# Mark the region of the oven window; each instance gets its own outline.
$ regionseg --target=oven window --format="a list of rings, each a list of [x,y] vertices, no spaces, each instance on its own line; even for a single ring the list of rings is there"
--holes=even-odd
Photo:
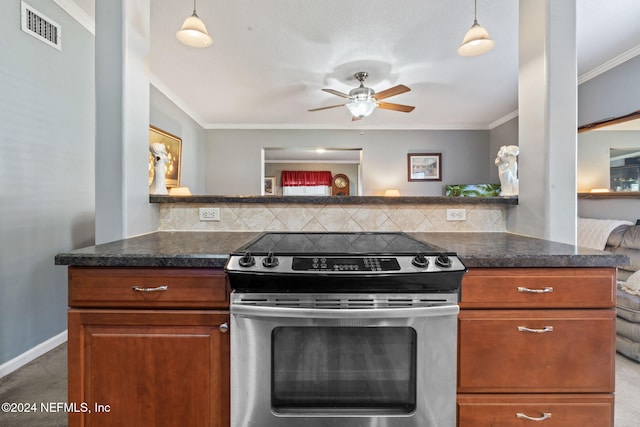
[[[407,414],[415,411],[416,401],[416,331],[409,327],[276,327],[272,333],[272,368],[271,401],[273,410],[277,413],[343,413]]]

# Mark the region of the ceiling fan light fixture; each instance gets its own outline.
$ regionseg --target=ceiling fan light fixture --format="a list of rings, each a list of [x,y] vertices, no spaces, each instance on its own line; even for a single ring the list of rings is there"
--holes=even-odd
[[[212,39],[209,34],[203,21],[199,17],[196,12],[196,4],[194,0],[194,9],[192,15],[186,18],[181,28],[176,34],[176,38],[185,45],[198,48],[206,47],[212,44]]]
[[[397,85],[377,93],[372,88],[364,87],[364,82],[368,75],[368,72],[358,72],[353,75],[360,83],[359,87],[350,90],[348,94],[332,89],[323,89],[321,90],[349,100],[347,103],[311,109],[310,112],[323,110],[346,106],[352,116],[353,121],[361,119],[368,116],[377,108],[403,112],[407,113],[413,111],[415,107],[411,106],[384,102],[380,102],[381,100],[410,91],[411,89],[404,85]]]
[[[474,21],[472,26],[466,33],[460,46],[457,51],[460,56],[475,56],[483,54],[487,52],[493,48],[494,42],[489,35],[486,29],[478,24],[477,19],[477,0],[474,3]]]
[[[356,99],[346,104],[346,105],[353,117],[362,118],[369,116],[373,112],[377,105],[375,101],[371,99],[360,100]]]

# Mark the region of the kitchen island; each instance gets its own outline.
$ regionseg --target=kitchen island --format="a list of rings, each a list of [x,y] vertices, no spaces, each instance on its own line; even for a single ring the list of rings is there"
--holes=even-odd
[[[69,265],[69,401],[109,404],[110,413],[70,413],[69,426],[85,425],[148,424],[163,426],[183,425],[186,418],[190,425],[229,427],[229,289],[222,269],[229,253],[261,234],[252,232],[158,232],[56,255],[56,265]],[[458,254],[469,270],[463,279],[458,327],[458,426],[465,427],[480,425],[518,426],[524,420],[545,420],[551,418],[556,426],[613,426],[615,331],[615,267],[629,262],[624,256],[505,233],[409,233],[419,239]]]

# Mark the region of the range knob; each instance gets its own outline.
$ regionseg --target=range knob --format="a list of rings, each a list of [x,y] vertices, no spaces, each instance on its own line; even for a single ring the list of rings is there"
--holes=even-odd
[[[447,268],[451,267],[451,260],[446,253],[441,253],[436,259],[435,264],[441,267]]]
[[[262,263],[264,267],[269,268],[273,268],[279,265],[279,261],[277,257],[275,256],[273,252],[269,252],[267,256],[263,259]]]
[[[239,265],[242,267],[251,267],[255,265],[255,259],[248,250],[247,252],[245,252],[241,259],[239,261]]]
[[[413,258],[412,263],[415,266],[420,268],[424,268],[428,267],[429,263],[429,260],[421,253],[417,253],[415,257]]]

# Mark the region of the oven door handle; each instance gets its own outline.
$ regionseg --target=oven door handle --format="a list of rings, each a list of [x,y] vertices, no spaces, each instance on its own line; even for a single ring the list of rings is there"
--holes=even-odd
[[[387,308],[349,309],[300,308],[288,307],[261,306],[253,305],[232,304],[230,308],[231,314],[248,317],[311,318],[324,318],[328,319],[347,318],[385,319],[394,318],[429,317],[452,315],[457,315],[459,312],[459,306],[454,304],[441,306],[417,307]]]

